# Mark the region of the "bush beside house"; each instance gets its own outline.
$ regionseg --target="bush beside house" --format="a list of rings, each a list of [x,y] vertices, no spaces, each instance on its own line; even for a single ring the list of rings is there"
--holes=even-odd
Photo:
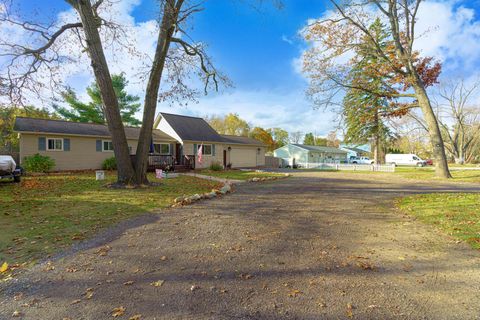
[[[23,165],[24,169],[28,172],[45,173],[51,171],[55,166],[55,161],[51,158],[48,156],[44,156],[37,153],[31,156],[28,156],[24,158]]]

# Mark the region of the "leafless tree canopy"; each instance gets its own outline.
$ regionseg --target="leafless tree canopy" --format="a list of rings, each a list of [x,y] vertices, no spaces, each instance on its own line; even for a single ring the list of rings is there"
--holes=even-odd
[[[0,36],[0,88],[2,96],[2,103],[20,105],[32,100],[40,98],[47,101],[65,90],[64,78],[67,70],[63,69],[67,63],[84,63],[87,53],[85,38],[80,20],[74,15],[69,16],[70,21],[57,20],[45,22],[45,17],[31,22],[24,18],[21,11],[10,0],[0,0],[0,28],[4,31],[10,30],[16,34],[21,34],[21,38],[12,38],[8,32],[2,32]],[[197,78],[203,83],[203,92],[210,90],[218,90],[219,84],[230,86],[229,80],[216,69],[206,52],[204,43],[194,41],[188,34],[190,18],[195,14],[203,10],[202,6],[203,2],[182,1],[181,7],[175,27],[175,36],[172,40],[172,45],[166,58],[164,84],[163,89],[159,94],[159,100],[184,102],[193,99],[200,93],[192,83],[197,83]],[[144,67],[137,72],[141,79],[146,79],[153,61],[151,57],[136,50],[127,27],[117,22],[108,13],[114,4],[115,0],[97,0],[92,6],[97,25],[101,33],[103,46],[126,51],[135,59],[139,59],[146,62]],[[166,1],[159,1],[159,10],[158,25],[160,23]],[[76,1],[67,1],[72,7],[76,7]]]

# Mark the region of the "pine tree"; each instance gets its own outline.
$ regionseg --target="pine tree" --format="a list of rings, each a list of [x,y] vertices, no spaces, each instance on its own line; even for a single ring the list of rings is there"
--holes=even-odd
[[[344,139],[346,143],[361,144],[373,142],[374,154],[374,159],[375,163],[379,163],[379,150],[381,145],[384,144],[390,135],[390,131],[384,122],[384,117],[390,116],[391,101],[384,96],[377,94],[389,89],[384,84],[385,79],[378,75],[378,70],[382,63],[378,58],[378,55],[373,52],[371,41],[365,37],[364,43],[356,53],[361,57],[353,67],[349,75],[351,85],[343,100],[343,114],[346,130]],[[377,19],[370,27],[370,32],[377,37],[377,42],[382,46],[388,46],[387,35],[381,22]],[[369,90],[360,90],[355,88],[369,88]]]
[[[84,122],[105,124],[106,122],[101,99],[100,91],[96,83],[92,83],[87,89],[87,93],[91,101],[87,103],[80,101],[74,91],[70,89],[63,93],[64,100],[69,106],[68,108],[57,105],[53,106],[57,113],[64,119],[77,122]],[[123,123],[130,126],[138,126],[142,123],[135,117],[135,113],[139,111],[141,104],[139,103],[140,97],[128,94],[125,89],[128,83],[123,73],[118,75],[112,75],[112,82],[117,99]]]

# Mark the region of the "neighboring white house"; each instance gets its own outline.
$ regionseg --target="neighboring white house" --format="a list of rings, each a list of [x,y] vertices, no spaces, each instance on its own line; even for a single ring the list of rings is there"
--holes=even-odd
[[[307,163],[313,164],[318,163],[341,163],[347,161],[347,151],[332,147],[320,146],[316,146],[297,144],[288,144],[273,151],[275,157],[281,158],[285,165],[293,166],[294,165],[306,166]]]

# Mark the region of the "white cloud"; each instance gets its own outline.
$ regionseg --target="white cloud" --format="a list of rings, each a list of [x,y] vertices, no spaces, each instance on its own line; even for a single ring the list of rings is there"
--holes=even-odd
[[[479,17],[475,17],[475,10],[463,6],[457,7],[455,1],[439,2],[427,1],[419,8],[417,28],[418,34],[422,36],[416,40],[415,47],[420,50],[424,55],[437,57],[444,62],[444,70],[462,72],[468,74],[478,68],[478,62],[480,59],[480,24]]]

